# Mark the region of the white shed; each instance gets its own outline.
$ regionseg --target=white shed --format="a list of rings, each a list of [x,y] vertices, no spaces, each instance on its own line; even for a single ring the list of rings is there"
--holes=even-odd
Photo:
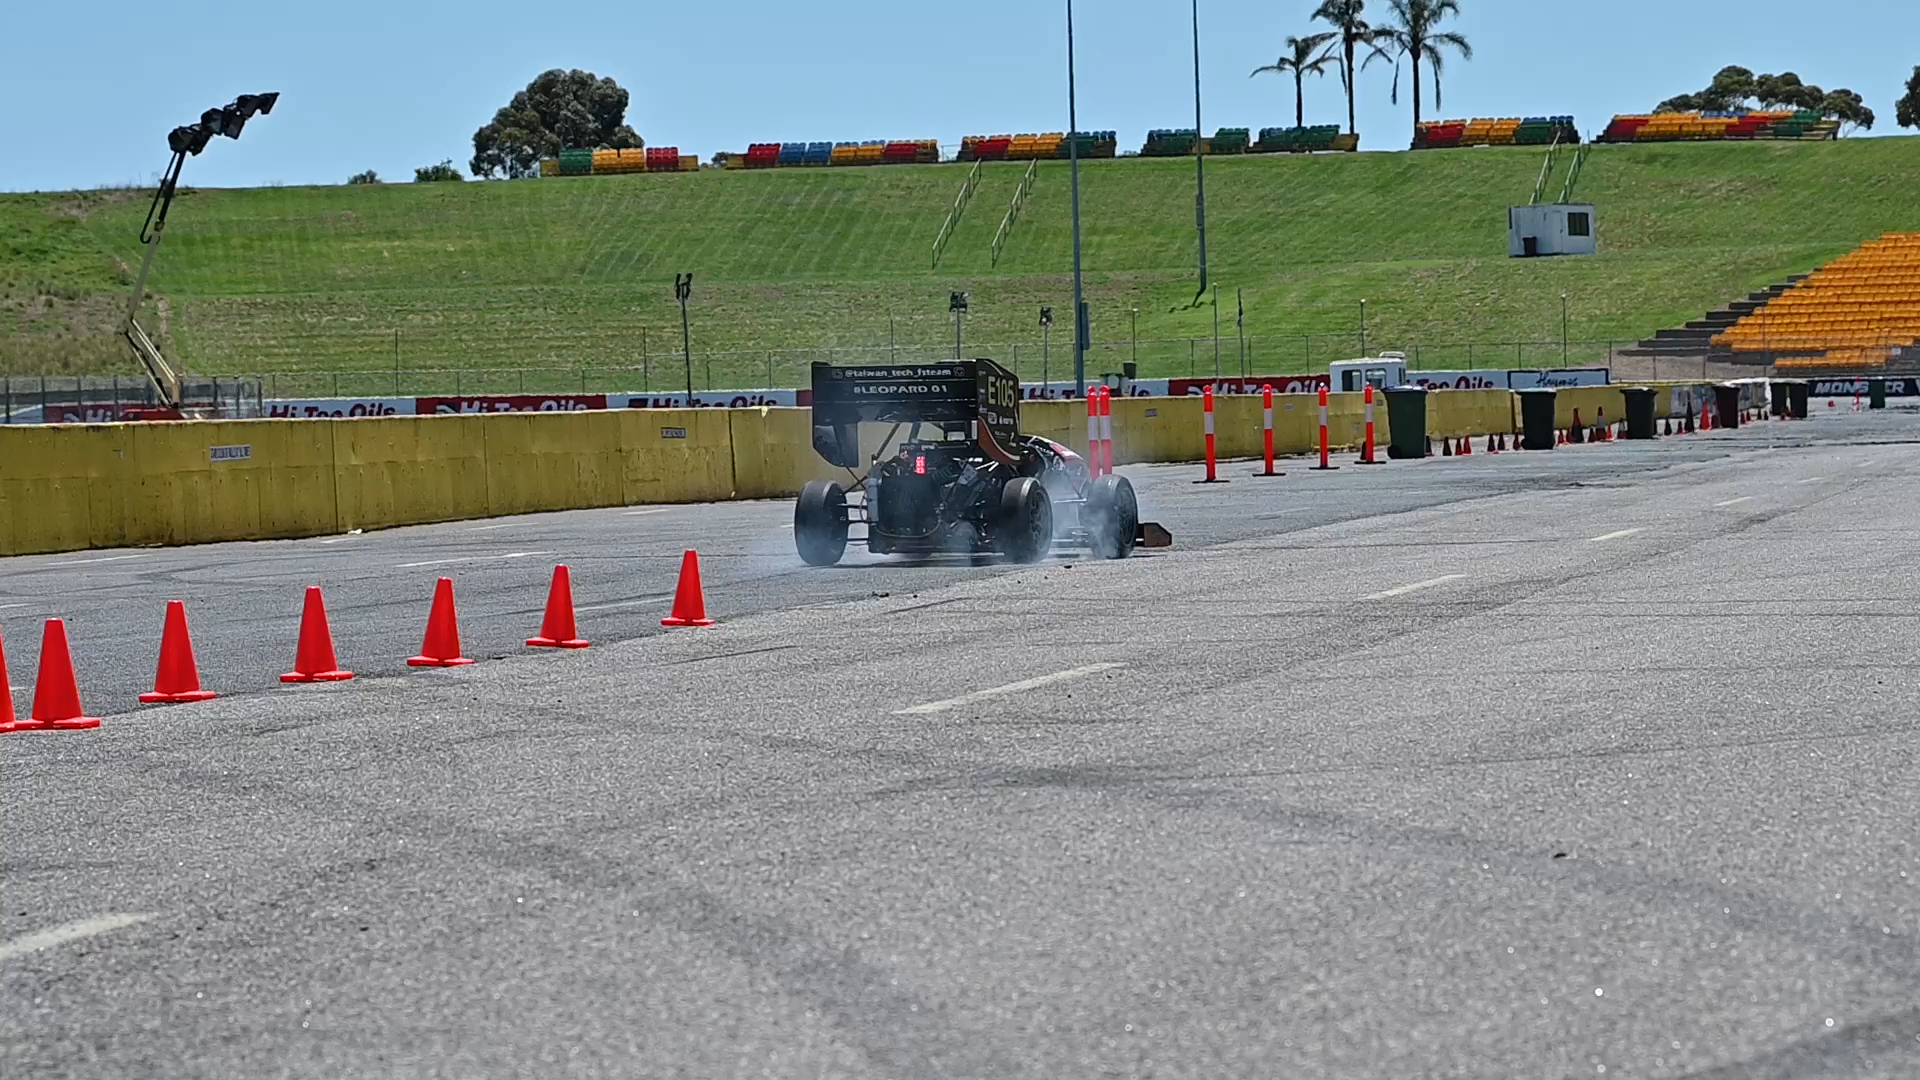
[[[1594,205],[1588,204],[1553,203],[1510,207],[1509,213],[1509,251],[1512,258],[1562,255],[1591,255],[1597,252]]]

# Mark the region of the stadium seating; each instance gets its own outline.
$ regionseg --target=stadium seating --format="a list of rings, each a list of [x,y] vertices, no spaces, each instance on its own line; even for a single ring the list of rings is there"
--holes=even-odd
[[[1579,143],[1581,139],[1573,118],[1569,116],[1423,121],[1416,129],[1412,147],[1416,150],[1482,146],[1549,145],[1557,141],[1564,144]]]
[[[1920,233],[1889,233],[1824,266],[1712,339],[1715,346],[1739,352],[1774,355],[1780,367],[1883,367],[1894,349],[1920,343]]]
[[[1170,157],[1193,155],[1198,134],[1194,129],[1154,129],[1149,132],[1146,142],[1139,154],[1144,157]],[[1200,152],[1205,153],[1204,145]]]
[[[1816,110],[1760,111],[1737,113],[1664,113],[1615,116],[1597,141],[1611,143],[1671,141],[1708,141],[1757,139],[1830,140],[1838,137],[1840,122],[1823,118]]]
[[[1220,128],[1209,142],[1208,152],[1212,154],[1242,154],[1248,151],[1251,141],[1251,133],[1249,129],[1241,128]]]
[[[543,176],[572,176],[656,172],[697,171],[700,165],[697,155],[681,155],[677,147],[654,147],[643,149],[563,149],[556,159],[542,160],[539,173]]]
[[[1291,152],[1349,151],[1357,149],[1357,136],[1342,134],[1338,125],[1317,125],[1309,127],[1270,127],[1261,129],[1258,140],[1248,147],[1248,152],[1257,154]]]

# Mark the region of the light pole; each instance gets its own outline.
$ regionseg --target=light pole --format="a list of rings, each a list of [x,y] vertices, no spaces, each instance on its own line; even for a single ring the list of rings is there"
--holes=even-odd
[[[1199,293],[1205,294],[1209,286],[1207,265],[1206,210],[1204,179],[1204,144],[1202,130],[1201,99],[1200,48],[1198,17],[1198,0],[1192,0],[1192,11],[1195,95],[1195,147],[1197,181],[1196,200],[1196,219],[1199,248]]]
[[[1050,306],[1042,306],[1040,310],[1040,322],[1043,332],[1042,399],[1047,399],[1049,395],[1049,379],[1050,329],[1052,321],[1052,311]]]
[[[1365,359],[1367,355],[1367,300],[1363,298],[1360,301],[1360,340],[1359,359]]]
[[[1218,303],[1217,284],[1211,288],[1211,301],[1213,321],[1213,346],[1215,366],[1214,376],[1217,381],[1221,376],[1219,314]]]
[[[969,298],[967,292],[952,292],[950,296],[950,311],[954,316],[956,341],[954,356],[955,361],[961,360],[963,344],[962,320],[969,307]]]
[[[683,329],[683,355],[685,363],[687,407],[693,407],[694,398],[690,346],[690,327],[688,309],[693,280],[692,273],[676,274],[675,295],[681,310]]]
[[[1131,345],[1131,359],[1135,367],[1137,376],[1138,346],[1137,324],[1138,308],[1134,306],[1130,308],[1131,324],[1130,335]]]
[[[1076,83],[1072,0],[1066,0],[1070,129],[1069,134],[1073,244],[1074,364],[1077,397],[1084,399],[1086,391],[1085,356],[1086,349],[1083,286],[1082,242],[1080,205]]]
[[[167,137],[172,156],[159,181],[139,236],[145,250],[121,332],[152,380],[162,405],[178,409],[183,403],[179,374],[172,368],[138,322],[138,314],[144,298],[145,288],[186,158],[201,154],[216,134],[238,140],[246,123],[256,115],[270,115],[280,93],[239,95],[230,105],[205,110],[198,123],[174,128]]]
[[[1569,326],[1568,305],[1568,293],[1562,292],[1560,297],[1562,310],[1562,367],[1566,368],[1568,361],[1568,330]]]

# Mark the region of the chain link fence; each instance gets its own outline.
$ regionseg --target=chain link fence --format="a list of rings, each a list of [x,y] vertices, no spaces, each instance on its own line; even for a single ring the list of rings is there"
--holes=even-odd
[[[584,365],[289,371],[189,380],[189,407],[214,408],[228,416],[260,416],[264,403],[279,400],[523,394],[660,393],[716,391],[789,388],[810,385],[810,364],[922,363],[953,358],[956,348],[951,344],[888,344],[777,350],[694,351],[690,364],[683,353],[644,353],[624,360]],[[1634,341],[1400,342],[1355,333],[1109,340],[1092,343],[1085,362],[1089,380],[1123,373],[1131,362],[1140,378],[1208,378],[1324,372],[1330,363],[1398,351],[1413,371],[1459,371],[1616,366]],[[149,383],[137,376],[0,378],[0,415],[7,423],[57,412],[85,419],[106,419],[159,404]],[[964,356],[994,358],[1028,383],[1070,381],[1075,377],[1071,332],[1027,341],[960,342]],[[1635,377],[1705,377],[1704,358],[1635,358]]]
[[[624,361],[560,367],[550,365],[265,373],[247,377],[260,381],[267,400],[497,394],[666,393],[696,391],[791,388],[810,385],[810,364],[922,363],[953,358],[955,347],[950,343],[846,346],[775,350],[693,351],[690,365],[682,352],[643,354]],[[1400,343],[1347,334],[1098,341],[1090,346],[1085,364],[1089,379],[1121,374],[1133,362],[1140,378],[1228,377],[1325,371],[1329,364],[1389,352],[1403,352],[1411,370],[1490,370],[1616,366],[1621,351],[1637,344],[1632,340]],[[1027,382],[1072,380],[1074,363],[1070,333],[1056,339],[1007,342],[962,341],[964,356],[993,358]],[[1700,359],[1639,360],[1675,377],[1698,376],[1705,370]]]

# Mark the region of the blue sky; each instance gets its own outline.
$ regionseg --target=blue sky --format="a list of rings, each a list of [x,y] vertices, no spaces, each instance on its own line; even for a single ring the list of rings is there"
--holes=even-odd
[[[1063,4],[1018,0],[847,0],[806,6],[757,0],[529,5],[488,0],[235,4],[185,0],[163,7],[109,0],[89,5],[14,3],[0,37],[0,92],[27,143],[0,154],[0,190],[46,190],[151,181],[166,158],[165,131],[244,91],[281,90],[282,104],[235,143],[219,142],[188,166],[187,181],[204,186],[335,183],[367,167],[390,179],[410,179],[412,167],[450,158],[465,168],[473,131],[534,75],[549,67],[582,67],[614,78],[633,93],[629,119],[650,143],[708,156],[759,141],[931,138],[955,145],[964,134],[1065,129]],[[1617,112],[1646,110],[1666,95],[1700,88],[1725,63],[1796,72],[1809,82],[1858,90],[1881,117],[1875,133],[1893,133],[1894,100],[1920,57],[1920,4],[1910,0],[1839,0],[1817,5],[1761,0],[1729,5],[1686,0],[1465,0],[1456,28],[1476,44],[1476,60],[1451,63],[1442,111],[1450,117],[1572,113],[1591,132]],[[1081,127],[1119,129],[1123,146],[1138,146],[1148,128],[1192,124],[1192,73],[1187,0],[1082,0],[1078,3]],[[1291,124],[1292,80],[1248,73],[1276,56],[1285,35],[1308,32],[1313,0],[1201,0],[1205,127]],[[1391,68],[1376,66],[1359,83],[1362,148],[1404,148],[1410,133],[1410,107],[1389,104]],[[1334,122],[1345,114],[1335,77],[1308,84],[1308,122]]]

